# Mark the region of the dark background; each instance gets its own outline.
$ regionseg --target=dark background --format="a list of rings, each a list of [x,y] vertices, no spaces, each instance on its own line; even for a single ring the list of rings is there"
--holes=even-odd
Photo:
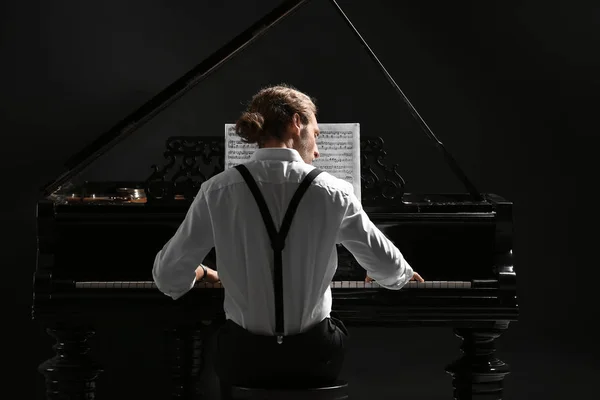
[[[578,2],[423,2],[339,0],[343,8],[425,120],[453,154],[480,191],[497,193],[514,202],[514,248],[521,317],[498,342],[498,356],[514,368],[506,383],[506,399],[576,397],[590,390],[600,371],[596,295],[598,282],[596,245],[597,230],[595,166],[600,58],[600,6]],[[43,394],[43,378],[35,371],[38,364],[52,355],[51,341],[30,317],[32,277],[36,252],[35,207],[42,186],[62,172],[65,160],[281,2],[276,0],[219,2],[167,1],[42,2],[9,0],[1,3],[0,97],[3,173],[2,211],[3,297],[3,387],[15,388],[25,400]],[[362,135],[383,136],[391,159],[400,165],[409,192],[464,191],[408,113],[406,108],[327,1],[314,0],[275,28],[91,168],[89,175],[104,178],[123,174],[142,179],[149,175],[151,163],[160,162],[165,137],[177,135],[222,135],[225,122],[234,122],[245,101],[262,86],[286,81],[318,99],[320,122],[360,122]],[[451,398],[450,377],[443,372],[445,364],[459,357],[458,342],[449,329],[356,329],[343,376],[350,381],[354,398]],[[113,326],[97,332],[95,356],[109,367],[99,380],[99,399],[168,396],[161,350],[165,347],[158,332]]]

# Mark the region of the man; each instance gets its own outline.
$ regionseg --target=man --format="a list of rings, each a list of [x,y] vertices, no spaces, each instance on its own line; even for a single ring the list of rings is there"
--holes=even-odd
[[[215,369],[223,384],[253,385],[257,386],[326,384],[336,379],[342,366],[348,335],[344,323],[330,316],[332,301],[330,284],[337,267],[336,244],[341,243],[351,252],[370,277],[387,289],[399,290],[410,280],[424,281],[404,259],[401,253],[370,220],[353,192],[352,185],[325,172],[317,174],[311,162],[320,155],[316,144],[319,134],[315,104],[310,97],[288,86],[282,85],[263,89],[256,94],[236,124],[236,132],[246,142],[260,145],[249,162],[221,173],[203,183],[183,222],[173,237],[156,256],[153,271],[154,280],[161,291],[175,299],[189,291],[198,280],[221,281],[225,291],[224,308],[227,320],[215,336]],[[304,193],[297,204],[282,248],[273,229],[269,230],[269,218],[280,233],[288,206],[297,190]],[[218,272],[199,264],[213,246],[217,252]],[[314,179],[309,185],[300,185],[307,178]]]

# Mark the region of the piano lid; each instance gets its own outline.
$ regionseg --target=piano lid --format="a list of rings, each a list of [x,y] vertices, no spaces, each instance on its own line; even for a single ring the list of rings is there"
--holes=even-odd
[[[176,108],[168,107],[217,70],[222,68],[244,49],[274,27],[285,18],[293,14],[309,0],[286,0],[203,61],[112,127],[83,149],[73,156],[65,163],[66,171],[43,188],[45,197],[59,193],[63,196],[69,196],[72,190],[86,182],[115,182],[120,189],[126,189],[129,194],[136,189],[136,184],[147,180],[152,173],[164,168],[172,161],[165,152],[165,140],[175,136],[183,138],[169,141],[185,159],[186,146],[196,146],[194,142],[187,142],[183,137],[223,135],[223,127],[226,122],[233,122],[237,116],[227,114],[218,108],[239,110],[239,98],[231,99],[232,107],[214,107],[214,100],[202,98],[189,99],[187,95],[183,104]],[[440,142],[374,53],[335,0],[329,0],[335,11],[356,38],[367,54],[405,103],[409,112],[428,138],[439,149],[454,175],[460,180],[473,200],[480,201],[482,197],[451,155]],[[189,120],[179,118],[182,108],[192,114],[202,114],[202,110],[210,109],[211,117],[219,121],[220,126],[207,126],[210,132],[199,132],[197,124],[190,124]],[[134,133],[143,128],[147,131],[142,142]],[[103,189],[101,184],[92,195],[101,197]],[[246,98],[254,94],[257,85],[253,82],[251,92]],[[123,163],[129,158],[135,158],[135,162]],[[283,75],[279,81],[291,81]],[[241,85],[248,84],[238,77]]]

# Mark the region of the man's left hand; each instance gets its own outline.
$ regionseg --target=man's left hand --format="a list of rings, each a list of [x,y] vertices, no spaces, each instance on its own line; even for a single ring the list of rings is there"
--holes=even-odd
[[[206,269],[206,274],[205,281],[211,283],[216,283],[220,281],[218,276],[218,272],[206,266],[204,266]],[[199,281],[202,279],[204,272],[202,266],[199,266],[196,270],[196,280]]]

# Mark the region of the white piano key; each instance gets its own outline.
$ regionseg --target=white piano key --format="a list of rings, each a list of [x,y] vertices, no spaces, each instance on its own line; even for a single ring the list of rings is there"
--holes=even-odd
[[[82,281],[74,283],[77,289],[158,289],[155,282],[151,281]],[[410,281],[406,283],[405,288],[413,290],[430,289],[470,289],[473,285],[468,281],[428,281],[422,282]],[[369,282],[361,281],[332,281],[330,285],[331,289],[377,289],[382,287],[375,281]],[[195,288],[204,289],[223,289],[222,283],[196,282]]]

